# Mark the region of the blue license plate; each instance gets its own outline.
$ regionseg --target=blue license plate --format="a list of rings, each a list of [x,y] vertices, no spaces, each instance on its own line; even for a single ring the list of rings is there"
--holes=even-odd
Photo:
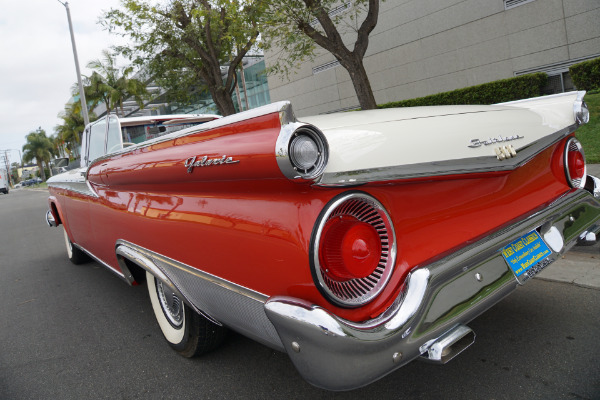
[[[537,231],[532,231],[511,243],[502,249],[502,253],[504,258],[520,283],[522,283],[532,277],[548,265],[555,260],[551,256],[552,252],[543,240]]]

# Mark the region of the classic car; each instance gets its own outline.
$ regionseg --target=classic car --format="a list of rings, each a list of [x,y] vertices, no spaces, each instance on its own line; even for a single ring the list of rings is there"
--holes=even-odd
[[[49,210],[45,217],[50,226],[63,225],[68,258],[78,264],[90,256],[132,286],[146,281],[154,314],[167,343],[186,358],[212,350],[221,343],[228,328],[288,354],[300,374],[313,385],[330,390],[348,390],[366,385],[416,359],[445,364],[474,342],[475,334],[466,324],[548,266],[579,241],[593,241],[600,230],[600,180],[586,173],[584,150],[573,132],[590,118],[581,91],[492,105],[448,106],[360,111],[295,118],[290,102],[280,102],[172,132],[160,132],[153,138],[141,137],[135,144],[128,129],[142,123],[110,116],[86,127],[80,168],[49,178]]]

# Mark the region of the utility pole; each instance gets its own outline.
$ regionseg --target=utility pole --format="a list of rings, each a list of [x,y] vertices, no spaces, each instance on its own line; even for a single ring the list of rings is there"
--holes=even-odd
[[[79,89],[79,93],[82,111],[82,114],[84,121],[86,127],[89,123],[89,119],[87,105],[83,88],[77,52],[71,18],[68,2],[64,2],[57,0],[65,7],[67,14],[71,39],[74,58],[77,76]]]
[[[4,155],[5,173],[7,174],[8,184],[11,185],[11,178],[9,165],[8,150],[4,150]]]

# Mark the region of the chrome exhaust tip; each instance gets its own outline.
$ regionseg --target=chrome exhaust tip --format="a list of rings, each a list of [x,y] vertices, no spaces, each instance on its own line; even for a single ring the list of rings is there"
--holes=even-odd
[[[438,338],[425,344],[425,349],[422,348],[421,360],[439,364],[444,364],[451,360],[475,342],[475,333],[468,327],[464,325],[458,325]]]

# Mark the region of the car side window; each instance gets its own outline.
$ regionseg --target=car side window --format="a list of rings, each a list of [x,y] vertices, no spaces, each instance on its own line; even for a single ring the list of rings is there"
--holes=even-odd
[[[89,139],[88,156],[88,164],[97,158],[105,154],[105,146],[106,124],[106,119],[101,120],[96,122],[91,128]]]
[[[111,115],[109,119],[109,127],[107,135],[107,141],[106,152],[109,153],[119,150],[123,148],[122,142],[122,138],[118,120],[116,117]]]

